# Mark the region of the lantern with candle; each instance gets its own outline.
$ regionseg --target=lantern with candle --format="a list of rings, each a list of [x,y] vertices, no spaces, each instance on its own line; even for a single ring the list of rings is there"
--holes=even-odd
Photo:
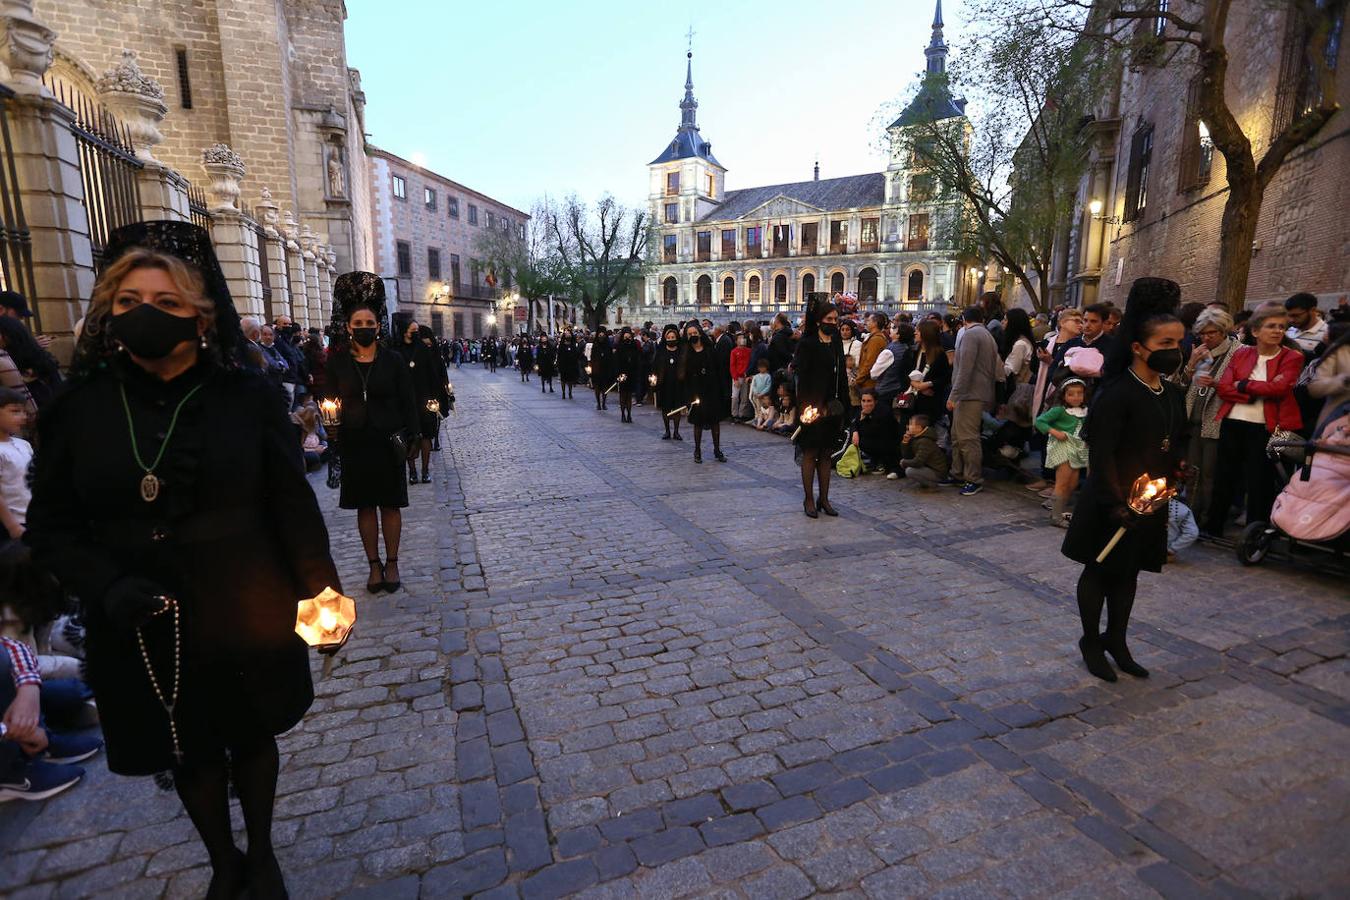
[[[433,398],[426,401],[425,408],[427,412],[436,415],[440,413],[441,409],[439,401]]]
[[[800,423],[789,438],[794,442],[799,435],[803,426],[811,424],[818,420],[820,414],[818,409],[812,405],[808,405],[802,409],[800,416]]]
[[[341,425],[341,403],[340,399],[334,398],[329,398],[322,400],[319,404],[319,411],[322,424],[326,427],[335,427]]]
[[[620,374],[615,383],[608,388],[605,393],[611,392],[627,381],[627,374]]]
[[[650,386],[656,386],[658,380],[657,375],[655,373],[648,375],[648,382]]]
[[[699,398],[695,398],[687,404],[671,411],[666,415],[673,416],[687,412],[693,407],[700,405],[701,401]]]
[[[355,600],[337,592],[330,587],[326,588],[315,597],[298,601],[295,631],[308,644],[325,657],[323,674],[328,675],[332,667],[332,657],[348,640],[356,620]]]
[[[1132,513],[1142,517],[1153,513],[1162,508],[1176,493],[1176,488],[1169,485],[1166,477],[1153,479],[1145,472],[1134,481],[1127,502],[1129,508]],[[1096,558],[1097,563],[1103,563],[1127,532],[1127,525],[1121,525],[1113,536]]]

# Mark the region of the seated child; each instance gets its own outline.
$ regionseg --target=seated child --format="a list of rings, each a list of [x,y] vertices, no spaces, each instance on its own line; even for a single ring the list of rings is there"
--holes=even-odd
[[[948,476],[949,464],[947,458],[938,445],[936,436],[927,415],[919,413],[910,417],[900,448],[900,464],[905,476],[921,487],[933,487]]]
[[[1167,555],[1169,560],[1175,558],[1176,554],[1195,543],[1199,535],[1199,530],[1191,509],[1180,500],[1174,498],[1168,501],[1168,530]]]
[[[758,409],[760,398],[768,398],[771,406],[773,399],[773,380],[769,370],[769,362],[767,357],[761,357],[757,363],[757,370],[751,381],[751,391],[752,401]]]
[[[796,428],[796,402],[795,397],[785,382],[777,386],[777,416],[771,430],[779,434],[790,435]]]
[[[761,431],[768,430],[773,424],[775,417],[775,409],[772,396],[766,393],[757,397],[755,414],[753,424],[756,429]]]

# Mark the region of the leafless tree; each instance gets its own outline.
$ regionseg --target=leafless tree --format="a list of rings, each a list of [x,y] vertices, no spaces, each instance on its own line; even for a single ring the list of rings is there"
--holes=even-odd
[[[634,281],[642,276],[651,225],[645,212],[626,208],[610,195],[605,194],[592,209],[573,194],[558,204],[545,199],[540,206],[540,216],[559,264],[559,274],[568,287],[570,298],[581,306],[588,327],[594,329],[601,325],[609,308],[626,295]]]

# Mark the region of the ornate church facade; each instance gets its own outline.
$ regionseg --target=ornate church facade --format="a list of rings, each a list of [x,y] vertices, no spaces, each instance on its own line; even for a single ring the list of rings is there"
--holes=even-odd
[[[906,128],[929,116],[964,119],[964,101],[951,98],[944,77],[948,48],[943,38],[941,4],[939,0],[927,56],[925,86],[887,130],[891,151],[886,171],[821,180],[817,164],[814,180],[727,191],[726,171],[697,127],[690,52],[679,129],[670,144],[650,163],[649,207],[654,229],[644,300],[648,316],[658,308],[666,317],[766,318],[780,311],[799,315],[807,293],[818,291],[856,295],[861,309],[891,311],[943,308],[961,298],[964,272],[955,253],[936,245],[941,217],[955,214],[947,202],[938,202],[931,179],[911,157]]]

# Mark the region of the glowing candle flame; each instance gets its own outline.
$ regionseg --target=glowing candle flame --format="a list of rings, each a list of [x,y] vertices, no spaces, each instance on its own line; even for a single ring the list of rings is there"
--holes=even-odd
[[[440,404],[438,400],[434,399],[429,399],[426,404],[426,411],[433,414],[438,414],[440,411]]]
[[[657,383],[657,375],[653,374],[648,376],[648,381],[650,385],[655,386]]]
[[[325,653],[333,653],[343,645],[349,636],[356,620],[355,604],[353,600],[328,587],[315,597],[298,601],[295,631],[309,645]]]
[[[810,424],[816,421],[819,417],[819,410],[813,406],[807,406],[802,410],[801,417],[801,421],[805,424]]]
[[[330,632],[335,631],[339,623],[338,617],[334,611],[328,607],[324,607],[319,612],[318,622],[320,629],[326,632]]]
[[[335,426],[340,424],[341,418],[341,404],[338,399],[323,399],[319,404],[321,420],[325,426]]]

